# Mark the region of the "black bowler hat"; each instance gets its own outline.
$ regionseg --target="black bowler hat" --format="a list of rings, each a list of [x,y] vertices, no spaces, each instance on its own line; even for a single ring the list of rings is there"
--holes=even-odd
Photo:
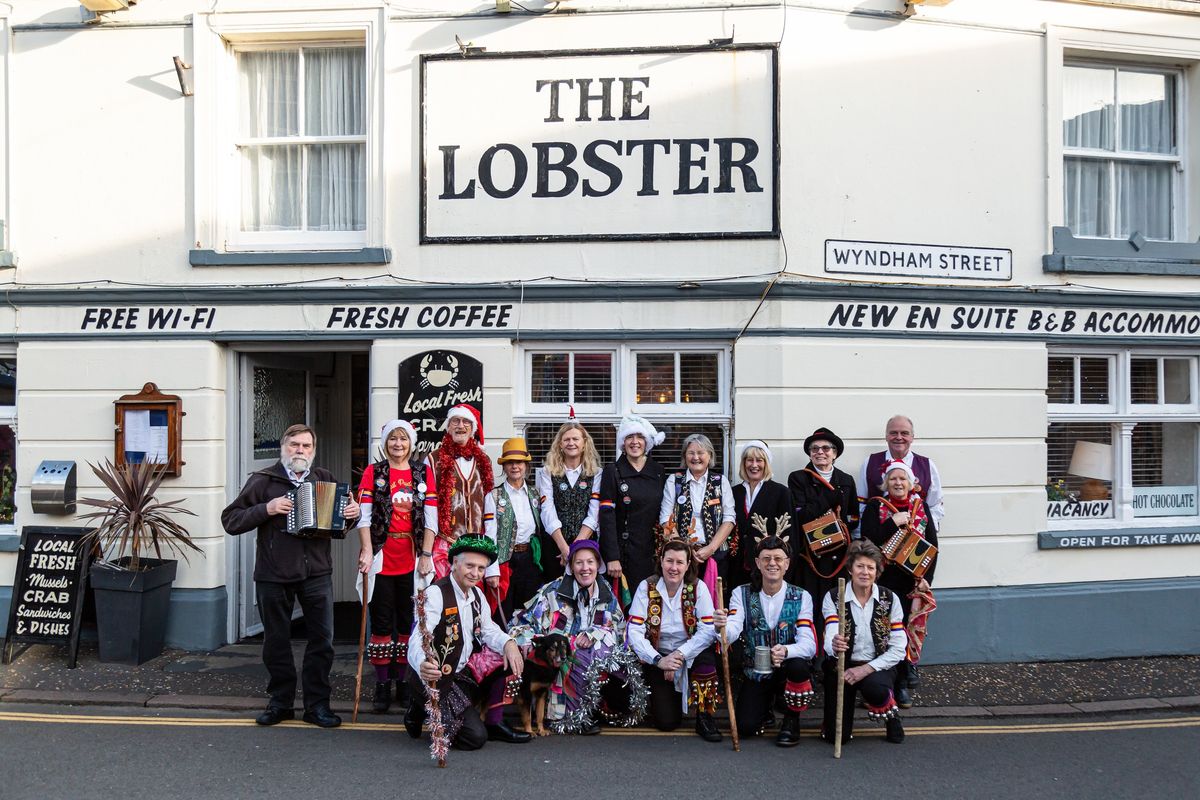
[[[808,454],[811,446],[814,441],[823,440],[830,442],[836,450],[837,456],[840,457],[844,450],[844,444],[842,439],[826,428],[822,427],[816,430],[804,440],[804,452]]]

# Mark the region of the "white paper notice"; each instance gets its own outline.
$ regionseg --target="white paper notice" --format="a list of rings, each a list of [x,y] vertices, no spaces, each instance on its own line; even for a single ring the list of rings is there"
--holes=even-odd
[[[150,450],[151,444],[150,410],[126,410],[124,417],[124,448],[126,452],[140,452],[144,453]]]
[[[167,426],[151,426],[149,429],[149,446],[147,449],[145,460],[151,463],[168,463],[168,458],[167,452],[168,446],[168,430]]]

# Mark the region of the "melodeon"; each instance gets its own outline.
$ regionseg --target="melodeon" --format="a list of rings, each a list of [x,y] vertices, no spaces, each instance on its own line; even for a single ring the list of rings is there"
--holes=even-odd
[[[848,539],[843,522],[832,510],[812,521],[801,526],[809,552],[815,557],[823,555],[844,545]]]
[[[287,513],[286,532],[299,538],[321,538],[344,539],[347,533],[344,511],[350,499],[349,484],[329,482],[305,482],[285,496],[294,503],[292,509]]]
[[[918,579],[922,578],[932,565],[937,554],[937,547],[929,542],[909,527],[900,529],[885,542],[881,549],[887,560],[908,572]]]

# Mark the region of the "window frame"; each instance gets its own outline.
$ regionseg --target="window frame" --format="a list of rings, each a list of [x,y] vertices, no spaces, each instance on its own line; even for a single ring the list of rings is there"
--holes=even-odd
[[[1110,351],[1093,351],[1078,349],[1050,350],[1047,356],[1047,375],[1050,358],[1072,358],[1074,366],[1075,397],[1081,397],[1080,366],[1080,358],[1103,358],[1109,362],[1108,391],[1110,402],[1106,404],[1088,404],[1077,402],[1066,404],[1047,403],[1048,414],[1068,415],[1071,419],[1057,419],[1053,421],[1086,421],[1099,416],[1111,416],[1117,412],[1119,399],[1117,392],[1119,361],[1116,355]]]
[[[0,426],[9,426],[13,432],[14,444],[13,462],[14,473],[19,474],[17,461],[20,445],[18,424],[19,382],[14,388],[14,401],[12,405],[0,405]],[[14,481],[14,520],[10,523],[0,523],[0,536],[18,533],[18,518],[19,512],[17,508],[20,492],[19,482]],[[17,348],[13,346],[0,345],[0,359],[10,359],[14,362],[18,383],[19,381],[19,370]]]

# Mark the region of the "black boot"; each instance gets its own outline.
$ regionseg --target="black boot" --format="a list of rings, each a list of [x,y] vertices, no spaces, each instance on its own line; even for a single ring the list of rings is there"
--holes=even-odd
[[[905,734],[900,717],[894,717],[886,721],[886,735],[885,737],[888,742],[898,744],[903,742]]]
[[[409,688],[405,680],[403,678],[396,680],[396,688],[394,700],[395,704],[398,708],[407,709],[410,704],[410,693]]]
[[[800,743],[799,718],[798,714],[791,712],[787,712],[784,716],[775,740],[776,745],[782,747],[794,747]]]
[[[404,717],[404,726],[410,737],[415,739],[420,738],[425,718],[425,710],[423,704],[414,700],[410,705]]]
[[[711,714],[703,713],[698,713],[696,721],[696,733],[705,740],[711,742],[720,742],[723,738]]]
[[[377,714],[384,714],[390,709],[392,698],[391,681],[376,682],[372,706],[373,712]]]
[[[916,689],[920,684],[920,679],[917,665],[910,663],[908,667],[908,685],[910,689]]]
[[[893,689],[896,702],[899,707],[903,709],[908,709],[912,707],[913,703],[912,699],[908,686],[908,661],[901,661],[897,666],[893,685]]]

